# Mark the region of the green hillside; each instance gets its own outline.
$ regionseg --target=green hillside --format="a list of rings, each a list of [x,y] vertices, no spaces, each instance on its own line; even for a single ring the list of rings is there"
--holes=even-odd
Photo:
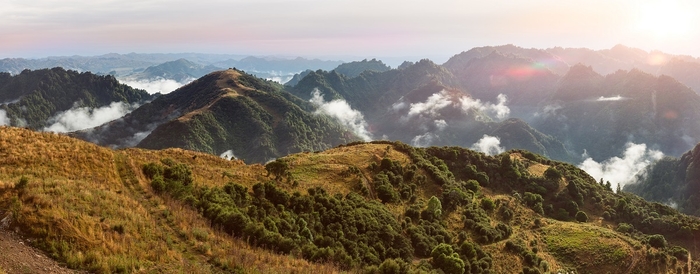
[[[119,83],[113,76],[100,76],[87,72],[79,72],[58,67],[53,69],[29,70],[24,70],[20,74],[12,76],[8,73],[0,73],[0,109],[5,110],[11,125],[28,127],[34,129],[42,129],[49,125],[49,119],[59,113],[75,107],[83,107],[96,108],[109,105],[114,102],[122,102],[128,104],[143,103],[153,98],[146,91],[134,89]]]
[[[312,113],[312,105],[280,90],[282,86],[273,82],[260,79],[240,71],[230,69],[209,74],[171,93],[162,96],[150,103],[140,107],[122,119],[79,133],[79,137],[104,145],[118,147],[128,147],[135,146],[152,149],[172,148],[181,148],[205,152],[217,155],[230,151],[237,157],[248,162],[263,162],[291,153],[321,150],[343,143],[357,140],[355,136],[329,117]]]
[[[458,147],[416,148],[393,142],[354,143],[319,152],[294,154],[263,165],[247,165],[206,154],[177,149],[155,150],[130,149],[114,151],[61,135],[11,128],[0,128],[0,197],[0,215],[12,215],[12,225],[53,258],[73,268],[94,272],[285,273],[562,273],[697,273],[696,248],[693,237],[700,232],[700,222],[659,203],[650,203],[630,194],[617,194],[572,165],[553,161],[525,151],[510,151],[493,157]]]

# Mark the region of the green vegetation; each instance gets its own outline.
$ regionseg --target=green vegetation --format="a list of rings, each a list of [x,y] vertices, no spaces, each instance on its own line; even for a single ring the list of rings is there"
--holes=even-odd
[[[290,155],[264,165],[247,165],[215,156],[176,149],[157,151],[134,149],[114,151],[63,136],[11,128],[0,129],[0,201],[0,210],[13,212],[13,226],[35,240],[35,245],[69,267],[99,273],[126,272],[219,272],[286,273],[290,272],[437,273],[541,273],[601,271],[615,273],[660,273],[683,271],[697,266],[692,238],[700,229],[700,222],[663,205],[650,203],[627,193],[616,194],[575,167],[518,150],[492,156],[457,147],[417,148],[394,142],[353,143],[321,152]]]
[[[142,103],[153,98],[146,91],[134,89],[120,83],[112,76],[100,76],[87,72],[82,73],[57,67],[52,69],[26,70],[16,76],[11,76],[7,73],[0,73],[0,102],[10,102],[1,108],[7,112],[7,116],[11,121],[11,125],[27,127],[34,129],[42,129],[49,125],[49,119],[61,112],[66,111],[74,107],[89,107],[93,108],[106,106],[114,102],[121,102],[129,104]]]

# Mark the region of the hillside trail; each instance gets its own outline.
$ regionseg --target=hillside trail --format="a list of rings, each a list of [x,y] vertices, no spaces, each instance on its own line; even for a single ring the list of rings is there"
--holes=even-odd
[[[11,213],[6,214],[0,210],[0,266],[7,274],[18,273],[57,273],[59,274],[80,273],[61,266],[55,261],[46,256],[43,252],[33,247],[29,246],[29,241],[23,238],[8,227],[11,219]]]

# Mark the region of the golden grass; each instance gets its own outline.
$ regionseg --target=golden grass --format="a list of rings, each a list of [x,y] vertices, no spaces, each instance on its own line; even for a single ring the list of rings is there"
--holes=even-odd
[[[114,151],[65,136],[49,133],[38,133],[23,129],[2,127],[0,134],[0,210],[9,210],[13,207],[17,208],[16,222],[24,233],[34,237],[41,247],[60,261],[92,272],[103,273],[122,271],[205,273],[221,272],[225,266],[235,269],[243,269],[251,273],[334,273],[339,271],[331,265],[312,264],[303,260],[250,247],[242,241],[210,227],[207,221],[190,208],[155,195],[141,172],[142,164],[168,158],[191,165],[195,182],[205,185],[221,185],[231,180],[248,184],[269,179],[264,176],[264,167],[257,165],[247,166],[240,161],[230,161],[211,155],[175,149],[156,151],[133,149]],[[19,191],[13,188],[23,175],[29,179],[28,185]],[[13,206],[13,197],[20,197]]]

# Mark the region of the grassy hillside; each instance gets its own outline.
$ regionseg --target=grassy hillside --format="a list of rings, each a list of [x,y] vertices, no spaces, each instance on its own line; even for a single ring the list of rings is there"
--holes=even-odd
[[[287,154],[308,151],[323,150],[339,144],[355,140],[355,136],[331,117],[311,113],[312,105],[280,90],[282,86],[271,81],[264,80],[234,69],[211,73],[171,93],[164,95],[141,107],[123,118],[78,134],[82,138],[103,145],[118,147],[138,147],[152,149],[181,148],[219,155],[228,151],[246,162],[264,162]]]
[[[700,232],[700,222],[663,205],[649,203],[629,194],[616,194],[573,166],[545,159],[525,151],[512,151],[493,157],[456,147],[413,148],[399,142],[354,143],[320,152],[294,154],[263,165],[225,160],[212,155],[176,149],[158,151],[137,149],[111,150],[65,136],[4,127],[0,129],[0,214],[12,214],[15,226],[52,257],[70,267],[101,273],[115,272],[262,273],[326,273],[346,272],[374,273],[532,273],[571,271],[586,273],[697,273],[696,247],[691,239]]]

